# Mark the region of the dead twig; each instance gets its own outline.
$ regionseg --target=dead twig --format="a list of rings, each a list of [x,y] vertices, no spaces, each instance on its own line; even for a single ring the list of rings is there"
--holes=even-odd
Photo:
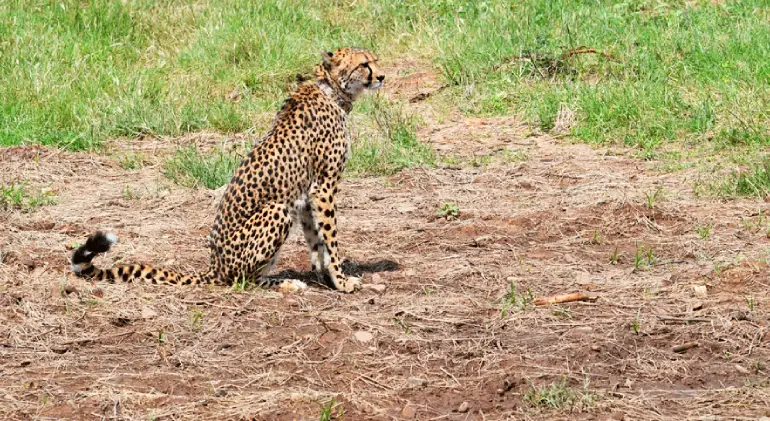
[[[688,350],[699,346],[698,342],[689,342],[676,346],[675,345],[672,349],[673,352],[678,353],[682,353]]]
[[[518,56],[510,56],[502,58],[502,62],[492,67],[492,71],[496,71],[510,63],[516,61],[524,60],[528,60],[532,58],[532,53],[526,53]]]
[[[567,50],[557,57],[547,53],[538,54],[528,53],[524,53],[517,56],[511,56],[505,57],[501,60],[502,62],[492,67],[491,71],[496,71],[513,62],[527,60],[531,61],[539,71],[537,64],[540,63],[550,63],[551,66],[559,66],[570,57],[582,54],[597,54],[610,61],[617,62],[617,60],[610,54],[594,48],[588,48],[584,46]]]
[[[409,100],[410,103],[414,103],[422,101],[428,98],[433,95],[442,91],[448,87],[450,85],[443,85],[432,91],[420,93],[416,95]]]
[[[589,54],[589,53],[601,55],[603,57],[611,61],[616,61],[614,57],[608,53],[592,48],[580,47],[579,48],[567,50],[561,56],[562,61],[572,56],[582,54]]]
[[[684,323],[696,323],[700,322],[707,323],[712,321],[711,319],[699,318],[686,318],[664,315],[656,315],[656,317],[664,321],[668,321]]]
[[[591,295],[587,295],[582,293],[573,293],[569,294],[546,297],[539,297],[534,300],[534,304],[538,306],[571,302],[578,301],[588,301],[592,302],[597,300],[598,296]]]

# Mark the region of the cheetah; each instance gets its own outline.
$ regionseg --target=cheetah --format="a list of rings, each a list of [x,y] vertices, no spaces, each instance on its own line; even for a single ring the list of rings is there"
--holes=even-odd
[[[209,236],[210,264],[206,272],[191,275],[154,267],[146,264],[116,265],[109,269],[100,269],[91,264],[94,257],[109,250],[117,240],[113,233],[96,232],[72,253],[71,268],[75,276],[111,282],[121,280],[125,282],[139,281],[156,284],[196,285],[201,284],[230,285],[243,279],[255,280],[263,287],[282,287],[288,282],[299,288],[307,288],[301,281],[269,281],[266,276],[278,259],[279,250],[286,240],[294,221],[300,221],[309,252],[312,269],[334,289],[349,293],[361,288],[361,279],[344,275],[338,250],[337,205],[336,198],[340,180],[350,154],[350,139],[346,119],[354,101],[365,91],[378,89],[383,85],[385,76],[377,66],[378,57],[371,52],[357,48],[343,48],[322,54],[322,62],[314,68],[314,78],[303,83],[285,100],[266,136],[254,147],[237,168],[220,201],[214,223]]]

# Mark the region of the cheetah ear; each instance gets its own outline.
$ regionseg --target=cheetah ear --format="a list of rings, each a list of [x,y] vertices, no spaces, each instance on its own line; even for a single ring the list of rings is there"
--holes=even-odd
[[[332,64],[331,61],[333,54],[332,52],[327,51],[322,54],[322,58],[323,66],[328,70],[330,69]]]

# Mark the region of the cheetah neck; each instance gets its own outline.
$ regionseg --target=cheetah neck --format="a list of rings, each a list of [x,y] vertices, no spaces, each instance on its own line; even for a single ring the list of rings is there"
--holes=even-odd
[[[316,70],[317,84],[323,93],[332,99],[348,114],[352,109],[352,104],[354,100],[353,96],[345,92],[341,87],[321,65]]]

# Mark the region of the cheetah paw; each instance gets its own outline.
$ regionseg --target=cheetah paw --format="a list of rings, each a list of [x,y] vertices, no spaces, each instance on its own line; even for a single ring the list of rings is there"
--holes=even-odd
[[[341,283],[342,289],[341,287],[342,292],[351,293],[362,288],[361,278],[355,277],[347,277],[346,280]]]
[[[279,285],[278,290],[285,293],[294,293],[308,289],[308,285],[304,282],[294,279],[289,280],[285,280]]]

